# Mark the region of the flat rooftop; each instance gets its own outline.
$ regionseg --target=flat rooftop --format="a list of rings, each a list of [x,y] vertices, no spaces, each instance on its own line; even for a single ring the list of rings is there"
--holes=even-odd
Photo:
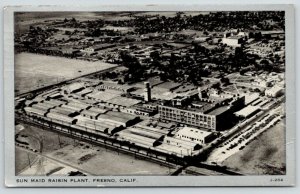
[[[126,90],[132,89],[134,87],[124,84],[119,84],[114,82],[104,81],[103,82],[103,83],[98,86],[103,86],[101,85],[113,88],[116,88]]]
[[[136,83],[137,84],[133,84],[135,85],[139,87],[145,88],[144,87],[144,82],[149,82],[150,86],[153,87],[159,84],[161,84],[165,81],[161,81],[159,77],[152,77],[144,81]]]
[[[202,139],[210,135],[213,132],[204,131],[196,128],[188,127],[184,127],[178,131],[175,136],[178,134],[181,135],[185,135],[185,136],[197,138]]]
[[[244,108],[239,111],[238,111],[234,113],[238,116],[246,117],[250,115],[260,109],[258,108],[260,107],[254,106],[248,105],[250,106],[248,106]]]
[[[106,91],[97,91],[92,93],[91,93],[87,95],[87,97],[94,98],[101,101],[107,101],[118,96],[118,94],[111,93]]]
[[[130,98],[118,96],[118,97],[113,98],[109,100],[107,100],[108,103],[115,104],[122,106],[128,107],[132,106],[141,102],[141,100],[138,100]]]
[[[227,111],[229,107],[227,106],[223,106],[219,107],[209,112],[207,112],[207,114],[214,115],[219,115]]]
[[[157,87],[166,89],[171,90],[178,87],[182,85],[183,84],[172,82],[165,82],[156,86]]]
[[[235,35],[237,36],[232,36],[226,38],[228,39],[239,39],[244,37],[242,36],[241,36]]]
[[[184,110],[197,112],[202,113],[206,113],[212,109],[214,108],[215,104],[215,103],[206,102],[200,101],[194,101],[188,105],[178,106],[173,106],[171,101],[168,102],[164,105],[166,106],[176,108]]]

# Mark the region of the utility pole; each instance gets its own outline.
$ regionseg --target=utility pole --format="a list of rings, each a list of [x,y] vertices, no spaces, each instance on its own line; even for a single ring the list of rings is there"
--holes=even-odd
[[[59,145],[60,149],[61,147],[61,142],[59,134],[57,134]]]
[[[31,163],[28,151],[27,153],[28,161],[30,167],[31,169]]]
[[[168,173],[170,176],[170,166],[169,162],[167,162],[169,173]]]
[[[43,149],[43,143],[44,139],[42,135],[40,142],[40,153],[42,153]]]

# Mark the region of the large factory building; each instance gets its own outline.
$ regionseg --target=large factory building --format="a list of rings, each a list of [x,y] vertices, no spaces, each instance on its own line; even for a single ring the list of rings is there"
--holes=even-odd
[[[165,120],[173,121],[178,123],[185,124],[198,127],[205,128],[215,131],[223,130],[226,126],[228,121],[230,121],[232,116],[234,112],[244,107],[245,98],[242,96],[229,97],[211,98],[207,97],[203,99],[202,96],[196,100],[185,97],[175,98],[169,101],[162,105],[158,105],[158,110],[160,117],[160,119]]]

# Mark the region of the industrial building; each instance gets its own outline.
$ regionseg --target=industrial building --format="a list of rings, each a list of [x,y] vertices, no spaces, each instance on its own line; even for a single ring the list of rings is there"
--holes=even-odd
[[[69,94],[78,92],[84,89],[85,87],[84,83],[79,82],[75,82],[75,83],[70,84],[62,88],[63,89],[63,93],[65,94]]]
[[[184,127],[178,131],[174,136],[180,139],[188,141],[193,142],[200,144],[200,145],[205,144],[212,140],[213,138],[214,137],[212,132],[210,132],[202,130],[195,128],[188,127]]]
[[[179,157],[190,156],[197,152],[202,146],[210,141],[214,136],[212,131],[223,130],[224,123],[234,115],[233,113],[244,107],[245,101],[244,96],[234,95],[220,92],[213,89],[191,90],[190,92],[179,95],[175,95],[171,100],[156,100],[151,93],[152,87],[149,82],[144,82],[141,96],[131,96],[128,92],[136,89],[133,86],[123,85],[111,82],[101,82],[92,86],[85,82],[76,82],[62,87],[60,98],[53,99],[49,98],[38,97],[30,102],[24,109],[27,115],[36,117],[58,125],[64,125],[82,133],[87,133],[97,138],[97,135],[102,135],[108,137],[112,137],[119,141],[128,143],[148,149],[149,148],[161,153],[179,156]],[[169,82],[157,84],[162,90],[170,92],[181,85]],[[160,118],[153,126],[138,123],[146,117]],[[179,131],[176,129],[181,125],[187,125],[196,127],[181,127]]]
[[[58,124],[71,125],[76,124],[77,120],[78,119],[75,119],[66,115],[59,113],[54,112],[50,112],[46,114],[46,117],[50,119],[53,122],[60,123]]]
[[[149,117],[154,115],[157,114],[157,108],[155,109],[150,108],[152,107],[147,106],[147,104],[138,104],[134,105],[130,107],[126,108],[124,112],[131,114],[145,116]]]
[[[120,95],[106,91],[96,91],[91,93],[90,93],[86,95],[87,99],[89,99],[99,102],[105,102],[109,100],[118,96]]]
[[[283,94],[284,89],[283,88],[278,86],[273,86],[275,87],[272,87],[268,89],[265,90],[265,95],[269,97],[274,97],[272,98],[276,97],[281,96],[279,95]]]
[[[222,43],[225,44],[229,45],[227,46],[241,47],[241,46],[244,41],[243,42],[243,37],[239,36],[230,36],[232,37],[227,37],[222,39]]]
[[[100,114],[104,114],[109,110],[103,109],[92,107],[88,108],[90,109],[83,110],[80,114],[85,117],[92,119],[97,119]]]
[[[151,101],[151,87],[149,82],[145,82],[144,85],[145,83],[144,96],[144,100],[147,102]]]
[[[68,101],[67,106],[72,108],[75,109],[81,110],[86,109],[92,105],[87,104],[83,102],[78,102],[80,101],[72,102],[73,101],[69,102]]]
[[[80,97],[84,97],[89,94],[93,92],[92,88],[86,88],[82,90],[77,92],[76,94],[82,96]]]
[[[26,113],[27,114],[31,116],[45,116],[45,115],[47,111],[47,110],[40,109],[32,107],[25,107],[24,109]]]
[[[76,117],[78,120],[76,124],[76,127],[78,127],[84,131],[89,130],[93,133],[102,133],[110,135],[112,135],[117,132],[123,129],[124,128],[122,125],[109,122],[104,120],[100,121],[95,120],[81,117]]]
[[[109,111],[105,114],[100,114],[97,119],[99,120],[103,120],[110,121],[112,123],[119,124],[123,126],[123,127],[127,127],[134,124],[135,123],[140,119],[138,118],[140,117],[129,114],[121,112],[117,112]]]
[[[65,107],[56,107],[52,109],[51,108],[50,112],[55,113],[57,113],[71,117],[73,117],[79,114],[78,112],[77,112],[73,109]]]
[[[106,104],[110,107],[115,108],[124,109],[131,106],[135,105],[141,102],[141,100],[119,96],[117,97],[116,97],[106,101]]]
[[[232,117],[234,112],[244,107],[245,101],[245,96],[233,96],[229,97],[229,95],[210,96],[207,93],[203,94],[203,91],[199,91],[198,97],[177,97],[163,104],[158,106],[158,110],[161,120],[167,120],[189,125],[193,126],[206,128],[212,130],[223,130],[226,125],[226,121]]]
[[[167,132],[155,128],[144,126],[137,124],[137,125],[130,127],[127,128],[119,132],[118,133],[118,138],[122,140],[126,140],[138,145],[146,148],[153,147],[160,145],[160,143],[167,134]]]
[[[231,32],[225,32],[224,35],[223,39],[222,37],[222,42],[223,44],[227,44],[229,46],[237,47],[241,47],[243,44],[245,40],[245,34],[241,32],[239,33],[235,32],[237,33]]]
[[[132,91],[133,89],[133,87],[126,85],[124,85],[118,84],[114,82],[103,82],[97,87],[100,89],[114,90],[119,91],[126,93]]]
[[[188,150],[196,150],[202,147],[200,145],[198,142],[191,141],[189,140],[185,140],[181,138],[176,136],[172,137],[168,136],[165,136],[163,140],[163,144],[171,145],[176,147],[180,147],[184,148]]]
[[[236,116],[243,118],[248,118],[252,116],[258,112],[260,111],[259,107],[250,105],[236,112],[235,113]]]

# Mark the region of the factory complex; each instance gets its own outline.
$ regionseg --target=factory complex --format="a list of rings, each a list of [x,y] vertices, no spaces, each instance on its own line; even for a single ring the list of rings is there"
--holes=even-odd
[[[17,106],[23,103],[22,110],[31,118],[39,119],[45,122],[58,124],[66,127],[70,130],[82,131],[82,132],[115,139],[116,141],[125,142],[147,149],[151,149],[164,154],[172,154],[180,157],[196,155],[204,146],[218,137],[218,133],[231,127],[228,120],[233,121],[240,113],[245,106],[245,96],[234,93],[226,92],[210,87],[191,87],[184,91],[182,91],[181,85],[173,82],[158,82],[155,77],[141,83],[131,84],[121,84],[112,81],[89,79],[72,81],[59,87],[55,87],[39,94],[30,99],[19,100]],[[157,93],[155,99],[153,95],[155,92]]]
[[[56,166],[69,166],[87,175],[175,175],[281,175],[286,174],[285,134],[286,122],[286,67],[291,66],[286,59],[285,11],[191,11],[118,11],[102,12],[67,12],[40,13],[20,12],[14,14],[15,25],[14,40],[14,83],[15,157],[16,175],[53,175],[58,173]],[[51,160],[59,165],[48,164],[50,170],[44,171],[45,158]],[[38,173],[32,173],[35,165]],[[30,173],[24,173],[23,169],[28,169]]]

